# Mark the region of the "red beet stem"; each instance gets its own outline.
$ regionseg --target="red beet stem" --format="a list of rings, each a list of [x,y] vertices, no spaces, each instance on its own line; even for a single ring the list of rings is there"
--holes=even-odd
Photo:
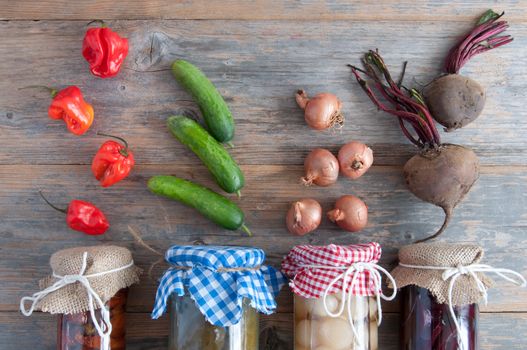
[[[415,145],[419,148],[423,148],[424,146],[421,141],[417,139],[412,135],[410,133],[404,124],[404,123],[403,119],[399,117],[399,121],[400,127],[404,135]],[[417,133],[417,129],[413,128],[415,129]],[[418,138],[421,139],[421,137]]]
[[[397,93],[399,94],[401,99],[409,105],[413,107],[417,113],[421,112],[426,119],[426,125],[429,127],[435,123],[427,107],[421,104],[406,96],[399,90]],[[430,129],[431,135],[436,143],[440,143],[440,137],[437,129],[434,127]]]
[[[381,103],[367,84],[364,81],[365,85],[363,87],[370,98],[378,108],[386,112],[396,116],[401,119],[403,119],[411,124],[418,134],[423,139],[425,143],[434,143],[433,139],[434,139],[432,132],[427,124],[422,122],[421,118],[418,114],[406,111],[399,108],[395,110],[389,108],[382,103]],[[397,107],[401,102],[395,102]],[[413,137],[408,139],[413,142]],[[404,131],[403,129],[403,133],[408,137]],[[356,71],[353,73],[358,74]]]
[[[402,117],[398,117],[400,126],[403,133],[411,142],[419,148],[424,148],[423,140],[426,138],[419,128],[414,126],[414,122],[410,122],[414,130],[418,136],[416,139],[408,130],[406,126]],[[378,91],[382,94],[384,98],[392,104],[396,109],[397,101],[385,91],[381,82],[375,80],[375,84]],[[400,85],[398,82],[398,88]],[[402,81],[402,78],[399,80]],[[406,68],[406,63],[405,66]]]
[[[478,53],[486,51],[496,47],[493,43],[503,40],[511,39],[509,42],[512,41],[511,37],[510,35],[502,36],[494,36],[506,30],[509,26],[504,21],[499,22],[497,27],[493,29],[490,29],[473,38],[473,40],[467,43],[467,44],[460,53],[461,59],[464,65],[469,59],[477,54],[476,51],[480,51]],[[483,48],[484,50],[481,51],[479,49]]]
[[[370,50],[365,56],[363,61],[368,71],[375,76],[376,75],[374,67],[381,71],[389,85],[386,89],[389,93],[396,97],[399,102],[405,104],[407,109],[414,112],[420,112],[417,114],[424,116],[432,134],[435,143],[440,143],[439,135],[435,127],[430,127],[430,125],[435,125],[434,121],[426,107],[423,107],[424,103],[422,104],[405,95],[400,89],[400,85],[393,80],[389,71],[382,57],[375,51]],[[406,61],[403,69],[406,70]]]
[[[384,111],[397,117],[402,131],[407,139],[420,148],[424,148],[428,146],[435,147],[440,145],[440,137],[430,112],[419,96],[408,96],[392,78],[390,73],[381,56],[375,51],[370,50],[365,56],[363,63],[366,69],[364,70],[350,65],[353,74],[360,85],[370,99],[379,109]],[[391,106],[391,108],[381,102],[370,86],[361,76],[359,72],[364,74],[373,80],[375,91],[381,95]],[[406,123],[411,125],[417,136],[411,134],[407,127]],[[384,80],[382,80],[377,72],[381,73]]]
[[[497,21],[504,13],[498,15],[489,9],[481,18],[477,25],[456,44],[450,51],[445,60],[445,69],[448,74],[457,74],[464,65],[473,57],[481,53],[504,45],[514,40],[510,35],[498,36],[502,33],[509,27],[507,21]]]

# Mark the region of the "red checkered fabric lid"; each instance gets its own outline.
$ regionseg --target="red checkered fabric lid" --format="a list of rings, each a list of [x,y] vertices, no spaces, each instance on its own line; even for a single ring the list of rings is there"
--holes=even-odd
[[[282,262],[282,271],[291,279],[289,284],[293,292],[300,296],[308,298],[317,298],[322,296],[330,284],[349,267],[355,263],[361,262],[374,264],[378,262],[381,256],[381,246],[377,243],[373,243],[342,246],[332,244],[325,246],[315,246],[307,245],[295,246],[289,253]],[[350,292],[351,275],[347,282],[346,291],[355,295],[366,296],[373,296],[381,291],[376,290],[374,281],[370,277],[370,271],[354,271],[359,274]],[[342,291],[343,285],[343,279],[338,280],[329,290],[330,294]]]

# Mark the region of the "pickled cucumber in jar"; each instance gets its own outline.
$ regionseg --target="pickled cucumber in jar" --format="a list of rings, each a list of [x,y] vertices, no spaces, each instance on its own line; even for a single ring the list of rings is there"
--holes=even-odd
[[[169,345],[169,350],[258,350],[259,328],[259,319],[257,311],[250,306],[246,299],[243,305],[243,313],[240,322],[235,325],[227,327],[222,327],[213,325],[208,322],[196,306],[194,301],[188,296],[172,298],[171,323],[171,331]]]

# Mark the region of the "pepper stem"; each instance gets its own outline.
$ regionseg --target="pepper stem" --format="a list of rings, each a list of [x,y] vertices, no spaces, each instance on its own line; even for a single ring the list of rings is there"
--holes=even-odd
[[[246,232],[249,237],[252,237],[252,233],[248,227],[244,224],[242,224],[241,229],[245,232]]]
[[[65,209],[59,208],[50,202],[48,200],[43,194],[41,190],[39,190],[39,193],[40,195],[46,203],[54,209],[61,212],[65,214],[67,214],[67,210]]]
[[[128,145],[127,141],[123,138],[109,134],[101,133],[102,132],[97,132],[97,135],[109,137],[114,138],[120,141],[124,144],[125,148],[124,150],[120,150],[119,153],[126,157],[128,157]]]
[[[97,20],[93,20],[86,24],[88,25],[85,26],[88,26],[94,23],[96,23],[100,24],[101,28],[103,28],[107,27],[107,25],[104,21],[100,19],[95,19]]]
[[[20,90],[31,88],[35,88],[44,89],[48,91],[51,95],[52,99],[53,98],[57,95],[59,91],[57,89],[53,88],[43,85],[32,85],[24,87],[17,89]]]

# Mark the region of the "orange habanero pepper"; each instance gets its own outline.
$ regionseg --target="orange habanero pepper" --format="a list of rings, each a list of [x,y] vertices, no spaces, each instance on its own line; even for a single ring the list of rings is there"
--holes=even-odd
[[[90,127],[94,118],[94,112],[93,107],[84,100],[81,90],[76,86],[70,86],[59,91],[54,89],[50,89],[53,99],[47,113],[51,119],[61,119],[65,122],[67,127],[70,132],[76,135],[83,135]]]

